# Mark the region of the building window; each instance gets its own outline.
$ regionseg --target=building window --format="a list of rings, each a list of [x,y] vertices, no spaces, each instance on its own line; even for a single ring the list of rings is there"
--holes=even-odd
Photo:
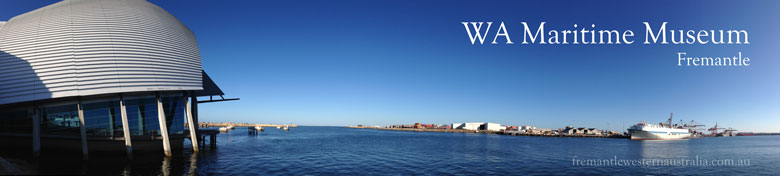
[[[160,135],[159,131],[159,127],[157,109],[156,98],[145,98],[142,99],[125,100],[126,107],[128,118],[128,122],[130,126],[131,134],[136,135]]]
[[[72,105],[68,105],[49,107],[42,109],[43,114],[41,125],[41,133],[69,134],[80,134],[80,122],[77,109],[77,105],[73,104]]]
[[[26,133],[30,133],[32,130],[32,117],[30,113],[26,110],[18,110],[20,111],[0,112],[0,132],[11,132],[18,133],[16,132]]]
[[[144,125],[145,127],[144,118],[144,114],[145,106],[143,106],[142,100],[125,100],[125,104],[128,121],[129,128],[131,135],[137,136],[144,135]]]
[[[87,135],[94,136],[103,136],[120,137],[124,136],[121,112],[121,107],[119,101],[100,101],[102,102],[86,103],[83,104],[84,125]],[[160,135],[160,128],[158,120],[158,112],[156,99],[150,97],[137,99],[125,100],[125,104],[127,115],[128,125],[131,135],[137,136],[150,135]],[[80,134],[80,122],[78,112],[78,104],[72,104],[47,107],[41,108],[41,133],[50,134]],[[184,128],[184,120],[186,116],[186,103],[182,96],[161,97],[163,109],[165,114],[166,124],[169,134],[183,134]],[[24,110],[0,112],[0,132],[13,132],[32,133],[32,113],[26,109]]]
[[[160,131],[158,118],[157,103],[155,98],[146,98],[144,99],[139,99],[125,100],[126,107],[130,129],[132,135],[160,135]],[[184,126],[185,108],[186,104],[183,100],[181,96],[175,96],[173,97],[162,97],[161,99],[166,120],[166,125],[168,128],[169,134],[183,134]]]
[[[184,119],[186,112],[185,108],[186,104],[183,100],[183,97],[178,96],[174,97],[164,97],[160,100],[163,102],[163,108],[165,113],[168,130],[169,134],[183,134],[184,126]]]
[[[113,136],[118,137],[123,136],[123,129],[121,119],[121,112],[118,101],[107,101],[103,102],[84,104],[84,116],[85,124],[87,135],[100,136]]]

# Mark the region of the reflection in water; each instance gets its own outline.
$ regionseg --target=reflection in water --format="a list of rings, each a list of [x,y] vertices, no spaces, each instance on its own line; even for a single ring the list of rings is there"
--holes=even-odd
[[[162,175],[166,176],[170,175],[170,167],[171,163],[170,163],[171,158],[169,157],[164,157],[162,162],[161,171]]]
[[[131,166],[132,166],[131,164],[127,164],[125,168],[122,171],[121,175],[126,176],[132,175],[131,174]]]
[[[187,174],[188,175],[196,175],[197,163],[198,153],[193,153],[192,155],[191,153],[189,164],[190,162],[189,168]]]
[[[185,142],[184,149],[167,158],[160,153],[135,153],[132,160],[127,159],[124,153],[113,155],[91,155],[89,161],[82,161],[80,152],[64,152],[44,151],[38,160],[29,159],[30,154],[17,154],[0,149],[0,156],[17,165],[22,174],[132,175],[352,175],[356,174],[367,175],[497,175],[509,173],[527,173],[542,175],[572,175],[577,174],[596,175],[742,175],[749,173],[756,175],[778,175],[775,166],[780,165],[780,136],[767,136],[720,138],[705,138],[671,141],[635,141],[624,139],[592,138],[555,138],[454,133],[422,133],[327,127],[301,127],[290,131],[267,130],[257,135],[247,135],[246,129],[239,129],[218,135],[219,149],[202,148],[199,153],[192,153],[190,145]],[[664,167],[660,166],[634,167],[572,167],[572,155],[584,159],[609,159],[614,158],[631,160],[646,159],[676,159],[700,157],[710,159],[751,159],[752,167]]]
[[[681,157],[689,157],[689,151],[688,147],[691,140],[683,139],[685,140],[650,140],[636,141],[640,143],[640,153],[641,159],[681,159]]]

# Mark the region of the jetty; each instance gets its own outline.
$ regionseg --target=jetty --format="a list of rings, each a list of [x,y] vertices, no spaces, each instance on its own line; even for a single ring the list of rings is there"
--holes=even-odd
[[[280,127],[278,128],[288,127],[292,128],[293,127],[298,127],[297,125],[293,124],[257,124],[243,123],[217,122],[201,122],[197,124],[199,125],[197,126],[205,128],[208,127],[226,127],[230,126],[237,127],[271,127],[275,128]]]
[[[206,137],[209,137],[209,148],[214,149],[218,148],[217,147],[217,134],[219,134],[219,131],[210,129],[198,129],[196,133],[197,137],[197,140],[199,147],[205,147],[206,145]],[[188,135],[189,138],[192,139],[192,136]],[[190,130],[184,130],[188,132]]]

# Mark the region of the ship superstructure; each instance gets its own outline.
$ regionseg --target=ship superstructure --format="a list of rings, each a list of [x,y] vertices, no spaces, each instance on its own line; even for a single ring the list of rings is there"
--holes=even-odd
[[[631,140],[664,140],[681,139],[685,139],[691,137],[691,130],[686,128],[681,125],[673,125],[672,122],[673,112],[668,119],[667,123],[651,124],[646,122],[641,122],[635,125],[631,126],[628,130],[631,135]]]

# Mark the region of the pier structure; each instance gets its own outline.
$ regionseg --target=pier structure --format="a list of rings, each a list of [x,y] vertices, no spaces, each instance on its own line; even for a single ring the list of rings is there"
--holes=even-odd
[[[260,130],[258,130],[253,127],[246,127],[248,128],[247,130],[249,135],[256,135],[258,134]]]
[[[197,141],[192,141],[194,147],[198,145],[199,144],[204,147],[206,146],[206,137],[210,138],[209,139],[209,148],[212,149],[216,149],[217,147],[217,134],[219,134],[219,131],[217,130],[203,129],[199,129],[197,133],[197,137],[195,137]],[[192,136],[189,137],[192,138]]]
[[[289,127],[298,127],[298,125],[292,124],[260,124],[240,123],[225,123],[219,122],[221,123],[209,122],[202,122],[197,124],[200,127],[226,127],[230,126],[239,127],[271,127],[275,128],[280,127],[278,128]]]

